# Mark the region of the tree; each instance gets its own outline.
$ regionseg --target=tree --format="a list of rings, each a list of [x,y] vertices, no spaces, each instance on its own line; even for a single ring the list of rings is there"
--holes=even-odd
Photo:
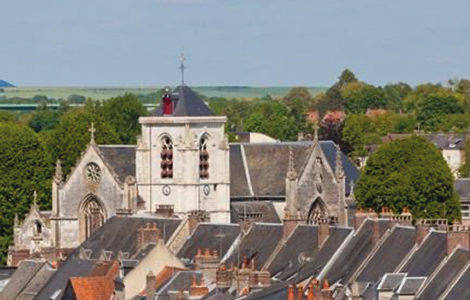
[[[417,104],[417,109],[416,113],[417,119],[423,127],[431,130],[435,130],[435,124],[438,123],[440,118],[445,115],[454,114],[464,114],[464,109],[461,103],[460,105],[458,98],[451,94],[433,93],[422,98]]]
[[[410,209],[415,219],[422,218],[446,218],[451,222],[460,219],[460,203],[453,186],[453,178],[450,170],[438,149],[432,144],[422,137],[413,136],[402,140],[398,140],[383,145],[373,154],[369,158],[355,189],[355,196],[359,207],[366,208],[372,208],[379,212],[381,207],[388,207],[399,213],[406,207]]]
[[[345,85],[341,90],[341,94],[345,104],[346,109],[350,113],[365,113],[367,109],[372,108],[385,108],[386,104],[386,101],[383,90],[375,87],[371,85],[360,82],[355,82]]]
[[[54,129],[57,125],[59,121],[59,114],[57,111],[43,110],[39,110],[33,114],[28,122],[28,126],[34,130],[35,132],[39,132],[43,130],[49,130]]]
[[[69,174],[70,170],[76,163],[82,152],[86,149],[86,145],[90,142],[90,135],[89,128],[92,122],[96,128],[96,143],[101,144],[118,144],[120,141],[118,136],[110,124],[107,123],[103,117],[96,113],[94,113],[82,108],[80,109],[74,109],[69,111],[62,116],[58,125],[51,135],[47,136],[44,140],[47,144],[48,149],[52,155],[54,161],[58,159],[62,161],[63,170],[65,175]]]
[[[373,123],[367,116],[363,115],[348,115],[345,121],[344,126],[342,130],[342,139],[344,146],[345,151],[348,152],[351,157],[363,157],[367,155],[366,146],[372,144],[380,144],[380,136],[377,134],[376,129]]]
[[[104,118],[111,126],[118,135],[122,144],[135,144],[136,142],[137,135],[140,134],[141,127],[138,121],[139,117],[147,115],[147,111],[136,96],[132,94],[125,94],[125,95],[106,100],[100,109]]]
[[[465,160],[464,164],[460,167],[459,171],[459,175],[462,177],[466,177],[466,178],[470,177],[470,140],[467,140],[465,144],[464,153],[465,151]]]
[[[402,110],[404,107],[404,100],[407,95],[412,92],[412,88],[408,84],[401,82],[394,84],[387,84],[384,88],[384,94],[386,101],[386,108],[397,112]]]
[[[327,90],[325,94],[326,98],[326,99],[323,100],[326,102],[333,102],[336,104],[342,103],[343,99],[341,91],[345,85],[353,83],[358,82],[358,80],[354,73],[348,69],[344,69],[346,70],[343,70],[336,83]]]
[[[37,190],[38,198],[38,204],[43,209],[50,209],[50,187],[54,169],[53,164],[48,153],[43,147],[34,131],[27,127],[19,123],[13,122],[0,122],[0,135],[2,139],[0,146],[0,246],[0,266],[5,262],[5,254],[6,248],[11,241],[13,223],[15,212],[21,217],[30,209],[33,198],[33,192]]]
[[[308,109],[312,108],[313,104],[312,97],[310,93],[306,88],[302,87],[295,87],[297,88],[292,88],[289,92],[283,99],[284,104],[289,108],[290,115],[294,118],[297,125],[299,131],[303,131],[307,130],[308,126],[306,120],[306,116]]]

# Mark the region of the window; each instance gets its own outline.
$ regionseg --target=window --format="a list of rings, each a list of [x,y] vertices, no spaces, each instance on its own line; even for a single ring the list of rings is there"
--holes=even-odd
[[[92,196],[87,199],[82,207],[81,214],[81,220],[82,225],[83,235],[85,239],[89,238],[97,229],[101,227],[104,223],[105,216],[104,211],[101,205],[96,198]]]
[[[199,175],[200,179],[205,179],[209,178],[209,152],[208,154],[207,148],[208,142],[207,137],[203,136],[200,141],[199,148],[200,159],[199,162]]]
[[[161,161],[161,178],[173,178],[173,144],[170,138],[165,136],[162,140]]]
[[[40,220],[35,220],[34,224],[35,234],[36,235],[40,235],[42,232],[42,226],[40,222],[38,221]]]
[[[470,204],[461,204],[461,211],[462,219],[470,219]]]

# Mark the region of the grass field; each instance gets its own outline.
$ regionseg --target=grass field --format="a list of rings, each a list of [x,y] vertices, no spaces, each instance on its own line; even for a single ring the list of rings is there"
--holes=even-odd
[[[37,95],[40,95],[55,99],[65,99],[71,95],[80,95],[89,98],[100,100],[106,99],[127,93],[133,93],[139,95],[146,95],[156,91],[162,88],[161,86],[150,86],[146,87],[24,87],[4,88],[0,95],[9,98],[31,98]],[[248,87],[222,86],[218,87],[214,86],[202,86],[200,87],[192,87],[195,91],[208,97],[222,97],[229,98],[250,99],[269,95],[275,98],[285,96],[291,87]],[[308,87],[313,96],[327,89],[323,87]]]

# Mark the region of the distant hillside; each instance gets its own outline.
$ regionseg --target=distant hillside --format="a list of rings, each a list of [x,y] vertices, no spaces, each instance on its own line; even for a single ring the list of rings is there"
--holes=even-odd
[[[2,80],[0,80],[0,88],[5,87],[13,87],[15,86],[6,81]]]

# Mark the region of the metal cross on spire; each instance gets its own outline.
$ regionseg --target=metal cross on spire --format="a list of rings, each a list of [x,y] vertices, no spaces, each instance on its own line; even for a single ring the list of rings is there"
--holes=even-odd
[[[184,52],[181,52],[180,60],[180,64],[179,68],[181,72],[181,82],[184,86],[184,72],[186,68],[185,64],[184,64],[186,60],[186,57],[184,56]]]
[[[95,126],[94,128],[94,124],[92,121],[90,128],[88,129],[91,134],[91,138],[90,140],[93,144],[94,142],[94,134],[96,130]]]

